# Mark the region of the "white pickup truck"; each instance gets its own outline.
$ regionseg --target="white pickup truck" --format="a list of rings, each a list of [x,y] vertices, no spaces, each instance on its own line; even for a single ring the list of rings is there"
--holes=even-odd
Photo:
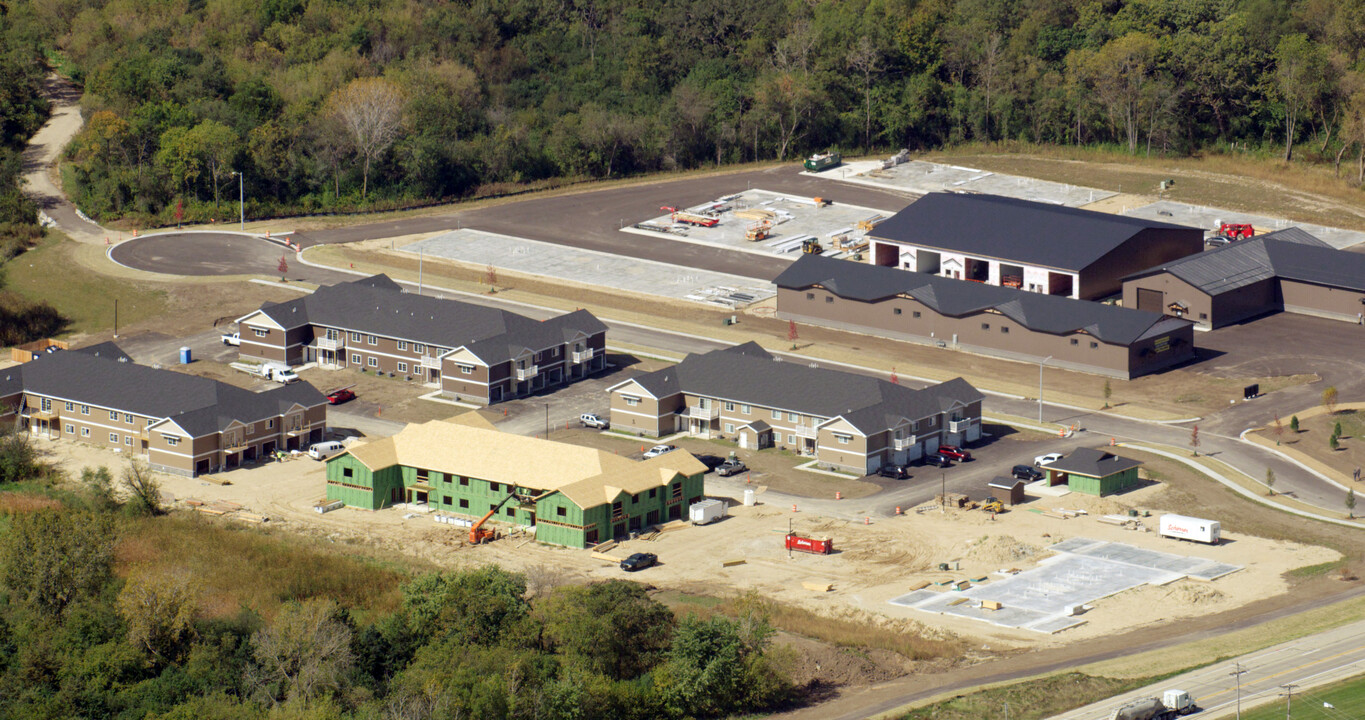
[[[221,339],[223,344],[229,346],[236,346],[240,347],[241,341],[239,332],[234,332],[230,334],[222,334]]]

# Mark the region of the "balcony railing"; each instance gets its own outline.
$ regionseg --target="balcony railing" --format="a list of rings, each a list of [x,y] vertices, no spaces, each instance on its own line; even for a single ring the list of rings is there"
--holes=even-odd
[[[712,404],[704,408],[698,405],[688,406],[686,412],[687,417],[691,418],[709,420],[718,419],[721,410],[717,404]]]
[[[576,351],[572,353],[572,363],[578,364],[587,362],[593,358],[596,351],[592,348],[588,348],[581,351]]]
[[[522,368],[516,368],[515,372],[517,381],[525,381],[535,377],[538,373],[538,367],[534,365]]]
[[[337,350],[342,346],[342,341],[338,338],[334,338],[318,337],[316,340],[318,349],[333,351]]]
[[[798,425],[793,428],[793,432],[799,437],[813,439],[817,438],[818,434],[818,428],[811,425]]]
[[[438,369],[442,366],[439,357],[427,356],[425,355],[420,358],[420,364],[422,368]]]
[[[893,439],[893,449],[896,451],[903,451],[915,445],[917,441],[917,437],[913,435],[906,437]]]
[[[970,419],[961,419],[957,420],[950,420],[948,423],[948,431],[954,433],[964,432],[970,427],[971,423]]]

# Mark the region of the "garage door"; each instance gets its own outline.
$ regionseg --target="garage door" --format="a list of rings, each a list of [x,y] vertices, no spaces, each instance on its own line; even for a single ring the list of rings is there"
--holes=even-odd
[[[1163,313],[1164,295],[1163,291],[1138,288],[1137,293],[1137,309],[1157,313]]]

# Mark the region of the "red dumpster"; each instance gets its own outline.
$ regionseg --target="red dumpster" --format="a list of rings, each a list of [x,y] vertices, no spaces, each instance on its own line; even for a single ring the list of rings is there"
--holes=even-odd
[[[789,534],[785,536],[786,549],[819,554],[831,554],[833,551],[833,540],[826,538],[817,539],[799,536],[795,534]]]

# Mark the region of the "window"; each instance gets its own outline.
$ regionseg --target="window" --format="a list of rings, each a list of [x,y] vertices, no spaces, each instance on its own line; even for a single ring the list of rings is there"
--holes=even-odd
[[[990,324],[988,323],[982,323],[981,325],[981,329],[984,330],[989,330],[990,328]]]
[[[452,505],[452,498],[449,496],[443,496],[442,500],[442,504],[448,506]]]
[[[1199,313],[1199,319],[1202,320],[1206,320],[1209,318],[1208,317],[1207,313]]]
[[[1001,333],[1007,334],[1010,332],[1010,328],[1007,326],[1001,326],[1000,329]]]
[[[90,437],[90,428],[86,427],[81,427],[81,437]]]
[[[623,396],[623,400],[627,406],[632,407],[638,406],[640,403],[640,399],[636,397],[627,396]]]
[[[827,304],[835,302],[833,296],[825,296],[825,301]]]
[[[398,362],[396,365],[397,372],[404,373],[408,373],[408,363],[404,362]]]
[[[75,432],[74,425],[69,423],[65,425],[65,432],[68,434],[74,434]]]
[[[726,401],[724,404],[725,411],[729,412],[733,412],[735,409],[735,402]]]
[[[649,490],[648,497],[652,499],[656,498],[657,494],[657,488],[652,488]]]
[[[893,314],[896,315],[901,315],[904,313],[903,312],[902,308],[893,308]]]
[[[489,486],[490,492],[495,492],[493,493],[499,492],[501,488],[501,484],[496,482],[490,482]]]
[[[726,434],[733,434],[735,431],[735,425],[732,423],[727,423],[724,425]]]
[[[469,486],[469,477],[460,477],[459,484],[463,486]]]
[[[787,435],[788,440],[788,444],[796,445],[797,440],[796,435],[792,434]]]
[[[916,420],[911,422],[911,431],[913,432],[918,431],[919,420]]]
[[[71,402],[66,402],[65,405],[65,410],[69,412],[74,410],[74,404]]]
[[[672,485],[671,487],[672,497],[675,499],[681,498],[682,494],[682,486],[680,482]]]
[[[782,417],[782,412],[779,410],[771,410],[771,418],[775,420],[780,420]]]
[[[378,365],[377,357],[371,356],[367,358],[367,365],[370,367],[377,367]]]
[[[146,425],[150,427],[153,423],[153,418],[147,418],[146,421]]]
[[[790,422],[798,422],[798,415],[793,412],[787,412],[787,420]]]
[[[429,479],[429,474],[427,470],[423,469],[415,469],[415,480],[418,482],[427,482]]]
[[[847,444],[851,441],[852,437],[850,435],[835,433],[834,436],[836,440],[839,444]]]
[[[130,424],[134,422],[133,415],[130,413],[124,413],[124,422]]]
[[[1089,343],[1091,349],[1095,349],[1098,348],[1098,343],[1093,341]]]
[[[173,435],[162,435],[161,439],[166,441],[166,444],[174,447],[180,444],[180,438]],[[230,440],[227,444],[231,444]]]
[[[919,311],[913,311],[912,316],[914,318],[920,318],[921,316],[921,312]]]
[[[813,292],[807,292],[805,297],[809,300],[813,300],[815,296]]]
[[[751,414],[751,406],[747,404],[741,404],[740,408],[742,413],[746,415]]]
[[[414,351],[417,353],[425,353],[425,346],[419,343],[414,345]]]
[[[275,425],[275,419],[268,419],[266,422],[266,429],[274,429]]]
[[[1078,345],[1079,343],[1078,339],[1076,338],[1071,338],[1070,340],[1070,344],[1073,345]]]
[[[560,506],[556,508],[556,515],[559,517],[567,517],[567,512],[566,507]]]
[[[132,444],[132,437],[133,436],[129,435],[124,437],[124,441],[125,440],[124,444],[127,446],[131,446]]]
[[[536,352],[533,357],[533,361],[539,363],[542,359],[543,352]]]
[[[465,375],[471,375],[474,371],[474,366],[467,364],[457,364],[457,368],[461,373]]]
[[[351,359],[352,364],[357,365],[361,365],[363,361],[361,355],[353,353]]]
[[[82,415],[90,415],[90,409],[88,405],[81,405],[80,411]]]
[[[408,342],[400,340],[397,343],[397,350],[408,350]]]
[[[377,336],[373,335],[367,335],[367,343],[370,345],[377,345],[378,341]]]
[[[361,333],[352,331],[350,334],[350,340],[353,342],[361,342]]]
[[[466,509],[469,507],[469,501],[466,499],[460,499],[458,502],[458,507]]]
[[[342,473],[343,477],[349,478],[353,477],[353,469],[349,467],[342,468]]]
[[[119,440],[118,434],[111,432],[109,435],[109,442],[112,443],[117,444]]]
[[[252,424],[247,424],[245,428],[245,432],[249,435],[254,433],[254,423],[250,423]]]
[[[639,495],[638,494],[634,494],[633,496],[632,494],[632,504],[634,504],[638,503],[639,499]]]
[[[505,511],[506,516],[511,517],[515,517],[516,512],[514,507],[508,507]]]
[[[268,334],[268,330],[264,329],[257,328],[253,328],[253,332],[256,337],[266,337]]]
[[[109,413],[111,421],[117,421],[119,417],[119,412],[114,410],[110,410]]]

